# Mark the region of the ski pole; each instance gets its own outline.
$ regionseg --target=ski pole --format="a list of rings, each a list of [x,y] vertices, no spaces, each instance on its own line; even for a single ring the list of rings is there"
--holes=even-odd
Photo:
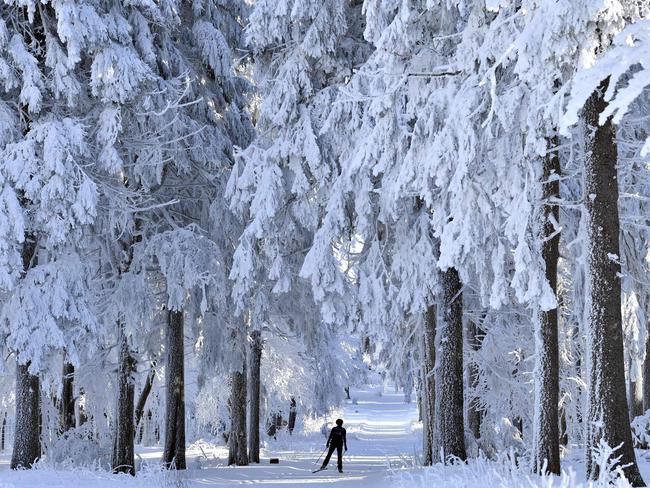
[[[322,452],[319,457],[315,462],[314,465],[317,465],[319,461],[322,457],[325,452],[326,452],[328,448],[326,447]]]

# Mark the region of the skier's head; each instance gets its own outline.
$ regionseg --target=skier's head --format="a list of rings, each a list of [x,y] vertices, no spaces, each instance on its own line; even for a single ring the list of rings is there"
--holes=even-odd
[[[341,419],[337,419],[336,421],[336,425],[340,427],[341,426],[343,425],[343,420]]]

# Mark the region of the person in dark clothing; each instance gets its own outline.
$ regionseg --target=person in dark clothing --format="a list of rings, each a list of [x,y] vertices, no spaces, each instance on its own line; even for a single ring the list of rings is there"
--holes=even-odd
[[[342,473],[342,454],[343,450],[348,451],[346,439],[346,429],[342,427],[343,423],[343,419],[336,419],[336,426],[332,428],[326,445],[329,449],[328,453],[320,469],[325,469],[335,449],[337,451],[338,460],[337,464],[339,473]]]

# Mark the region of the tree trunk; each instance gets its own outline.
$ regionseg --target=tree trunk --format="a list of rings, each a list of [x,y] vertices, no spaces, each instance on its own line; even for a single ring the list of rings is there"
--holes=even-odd
[[[427,310],[424,317],[423,351],[422,385],[423,425],[423,465],[428,466],[433,464],[433,455],[434,445],[433,441],[434,425],[435,393],[435,376],[434,372],[435,364],[435,351],[436,317],[437,311],[435,305],[430,305]]]
[[[418,409],[418,422],[423,422],[423,397],[422,393],[424,388],[422,378],[422,369],[421,367],[418,373],[417,380],[416,397]]]
[[[29,362],[21,364],[17,360],[16,371],[16,399],[15,430],[14,443],[11,464],[11,469],[24,468],[31,468],[33,464],[41,455],[40,419],[41,415],[40,408],[40,386],[39,377],[29,372]],[[24,273],[37,264],[37,239],[32,233],[26,233],[21,254]]]
[[[515,417],[513,421],[513,424],[519,433],[521,439],[523,440],[523,419],[520,417]]]
[[[185,442],[185,412],[184,389],[184,322],[183,311],[177,311],[169,310],[168,315],[167,342],[166,395],[165,442],[163,457],[164,466],[171,469],[186,469]]]
[[[469,401],[467,417],[468,426],[476,440],[480,439],[481,435],[481,426],[483,414],[479,407],[478,399],[475,395]],[[483,332],[476,322],[472,320],[468,322],[468,344],[473,351],[478,351],[481,346],[483,336]],[[477,364],[471,362],[468,367],[469,373],[469,380],[470,386],[474,389],[478,386],[479,380],[479,372]]]
[[[281,429],[283,420],[282,418],[282,414],[276,412],[269,415],[269,421],[267,425],[267,435],[275,439],[277,432]]]
[[[587,271],[591,293],[587,305],[587,352],[589,356],[589,390],[587,428],[587,473],[592,480],[598,476],[599,467],[594,461],[594,450],[602,439],[611,447],[621,446],[614,455],[621,457],[619,463],[632,486],[644,486],[637,464],[633,447],[625,389],[625,381],[622,328],[620,266],[617,161],[617,149],[615,141],[615,129],[610,118],[600,127],[598,118],[607,105],[602,96],[608,85],[606,79],[587,101],[584,108],[586,152],[584,178],[587,236]]]
[[[363,353],[365,354],[372,355],[374,352],[374,348],[369,336],[365,336],[363,340]]]
[[[449,267],[442,275],[443,303],[443,322],[436,333],[440,336],[439,342],[441,346],[438,351],[435,386],[435,426],[434,433],[436,457],[441,456],[443,463],[450,455],[465,461],[466,455],[464,432],[463,338],[463,314],[462,285],[457,270]]]
[[[231,396],[230,400],[231,420],[231,427],[228,441],[229,443],[229,465],[235,464],[238,466],[244,466],[249,464],[247,452],[246,413],[246,368],[242,371],[236,371],[231,374]]]
[[[288,423],[287,427],[290,435],[292,434],[295,427],[296,420],[297,414],[297,404],[296,400],[292,396],[290,403]]]
[[[131,353],[128,338],[125,333],[123,324],[118,324],[119,330],[118,386],[116,426],[113,448],[112,467],[113,472],[135,475],[134,450],[134,386],[133,375],[135,367],[135,361]]]
[[[280,412],[277,412],[272,415],[272,422],[273,426],[272,427],[274,440],[276,437],[277,432],[281,431],[285,424],[285,420],[283,416],[283,414],[280,410]]]
[[[548,473],[560,474],[559,425],[559,361],[558,338],[558,307],[547,311],[539,311],[536,322],[535,341],[535,393],[533,425],[533,469],[539,474],[544,468]],[[542,192],[543,207],[541,213],[542,230],[539,237],[542,241],[541,252],[545,265],[546,278],[557,299],[557,270],[559,255],[559,233],[555,234],[556,225],[559,221],[559,206],[550,200],[559,198],[560,159],[557,152],[558,138],[554,136],[548,140],[547,154],[543,161]]]
[[[260,390],[261,382],[260,378],[261,358],[263,347],[263,343],[261,337],[261,331],[256,330],[251,333],[250,356],[250,409],[249,432],[249,461],[255,463],[260,463]]]
[[[6,444],[6,438],[7,416],[7,411],[5,411],[3,416],[2,427],[0,437],[0,451],[4,452]]]
[[[63,433],[75,427],[75,402],[73,386],[74,386],[74,366],[70,363],[64,360],[62,378],[63,376],[60,410],[60,428],[62,433]]]
[[[150,394],[155,376],[155,361],[151,366],[150,370],[145,381],[143,388],[139,396],[138,401],[135,408],[135,426],[136,434],[142,432],[142,428],[141,423],[143,417],[147,399]],[[139,438],[141,442],[142,436],[140,433]]]
[[[31,468],[33,464],[41,455],[41,441],[39,429],[40,425],[40,384],[38,376],[29,373],[29,363],[27,364],[17,364],[16,391],[16,411],[14,443],[10,469]]]

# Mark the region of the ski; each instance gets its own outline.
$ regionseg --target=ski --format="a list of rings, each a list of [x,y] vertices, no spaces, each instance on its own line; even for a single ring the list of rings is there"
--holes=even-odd
[[[328,469],[325,467],[326,468],[321,468],[317,469],[314,471],[312,471],[312,474],[314,474],[321,471]]]

